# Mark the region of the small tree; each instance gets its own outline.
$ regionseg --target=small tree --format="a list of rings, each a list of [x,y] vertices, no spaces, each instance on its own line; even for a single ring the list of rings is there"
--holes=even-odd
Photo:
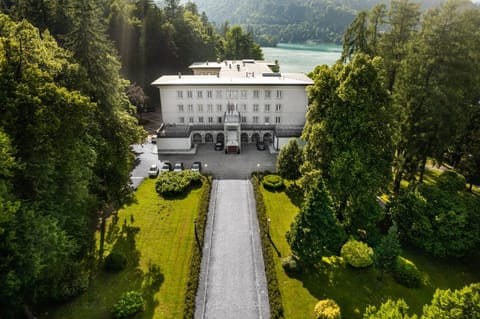
[[[480,318],[480,283],[475,283],[464,287],[459,290],[451,290],[449,289],[445,290],[437,289],[434,294],[431,305],[424,305],[422,319],[435,319],[440,318],[459,319]]]
[[[299,146],[296,139],[291,139],[288,144],[283,147],[280,151],[277,160],[277,171],[283,178],[288,179],[295,180],[300,177],[300,167],[303,162],[303,157],[302,150]]]
[[[299,213],[295,219],[286,235],[287,240],[293,253],[302,261],[308,264],[313,264],[320,261],[322,257],[337,254],[345,238],[345,234],[341,226],[332,209],[332,202],[323,180],[317,180],[317,184],[307,192],[306,199]]]
[[[409,307],[407,303],[402,299],[394,301],[389,298],[386,302],[381,305],[378,309],[374,306],[368,306],[363,316],[363,319],[383,319],[387,318],[404,319],[417,319],[417,315],[409,316],[408,313]]]
[[[386,236],[382,238],[379,244],[375,249],[374,260],[375,265],[381,272],[381,278],[383,278],[384,272],[392,272],[395,268],[397,259],[401,252],[401,248],[398,236],[398,226],[394,225],[390,227],[390,228]]]

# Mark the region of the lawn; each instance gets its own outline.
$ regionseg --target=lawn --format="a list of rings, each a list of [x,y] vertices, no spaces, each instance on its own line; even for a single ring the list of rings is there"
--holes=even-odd
[[[284,307],[285,319],[298,318],[304,319],[313,317],[313,308],[317,301],[326,298],[332,298],[341,306],[343,318],[348,319],[361,318],[367,304],[378,305],[390,298],[394,299],[401,298],[405,299],[414,313],[420,313],[423,305],[430,302],[435,288],[460,288],[466,284],[480,280],[480,275],[477,270],[480,265],[478,261],[471,263],[448,260],[435,260],[414,249],[404,247],[402,255],[415,262],[424,275],[425,284],[420,289],[408,289],[396,283],[389,275],[385,275],[382,281],[378,280],[379,274],[372,268],[362,270],[354,269],[344,265],[341,258],[335,257],[326,258],[316,267],[293,277],[288,277],[281,266],[281,259],[291,253],[285,238],[286,233],[299,210],[300,194],[290,183],[285,192],[270,192],[261,187],[266,207],[267,215],[271,220],[270,227],[270,234],[277,254],[275,258],[275,265]]]
[[[135,194],[135,198],[133,203],[119,210],[117,220],[113,217],[108,220],[105,241],[105,257],[111,250],[122,252],[128,257],[127,268],[118,273],[108,273],[101,269],[86,292],[75,300],[56,309],[45,317],[57,319],[83,319],[87,318],[104,319],[111,318],[111,311],[112,307],[122,293],[131,290],[141,291],[146,301],[146,310],[136,319],[173,318],[181,318],[183,314],[183,305],[187,279],[190,266],[190,259],[194,243],[194,226],[193,221],[197,214],[201,192],[201,188],[193,189],[186,198],[166,200],[158,196],[155,190],[155,179],[147,179],[140,186]]]

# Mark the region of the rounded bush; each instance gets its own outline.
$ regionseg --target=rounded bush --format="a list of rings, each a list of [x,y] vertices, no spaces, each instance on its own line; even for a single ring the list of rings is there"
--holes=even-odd
[[[437,186],[441,189],[448,192],[454,192],[461,191],[465,189],[466,181],[465,177],[462,175],[454,171],[445,171],[438,177],[437,182]]]
[[[269,190],[274,190],[281,189],[284,187],[284,183],[282,177],[278,176],[278,175],[271,174],[269,175],[264,176],[262,182],[265,188]]]
[[[158,178],[156,185],[156,189],[157,193],[163,196],[173,196],[184,193],[188,190],[190,186],[193,186],[201,184],[202,177],[200,173],[187,170],[180,172],[162,172]]]
[[[124,293],[113,307],[113,311],[112,311],[114,319],[125,319],[130,318],[134,315],[144,310],[144,300],[142,296],[139,292],[135,291],[131,291]]]
[[[127,263],[127,260],[124,254],[116,252],[111,252],[105,259],[105,269],[108,271],[117,272],[122,270],[126,267]]]
[[[334,300],[330,299],[320,300],[315,306],[314,311],[314,318],[319,319],[340,319],[341,317],[341,310],[339,306]]]
[[[289,274],[296,273],[299,269],[298,270],[298,265],[296,259],[292,256],[291,255],[282,259],[282,266],[286,273]]]
[[[341,247],[341,255],[348,264],[356,268],[364,268],[373,265],[373,256],[374,254],[373,249],[363,242],[351,239]]]
[[[412,288],[416,288],[420,287],[422,281],[422,277],[420,272],[416,266],[413,262],[405,258],[399,256],[393,274],[394,279],[399,283],[407,287]]]

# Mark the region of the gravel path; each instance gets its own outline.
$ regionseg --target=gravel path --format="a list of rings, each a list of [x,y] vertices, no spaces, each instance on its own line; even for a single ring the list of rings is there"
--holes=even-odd
[[[257,219],[252,184],[247,180],[215,180],[213,185],[203,253],[201,276],[196,301],[196,309],[195,318],[222,319],[236,319],[270,318],[267,287]]]

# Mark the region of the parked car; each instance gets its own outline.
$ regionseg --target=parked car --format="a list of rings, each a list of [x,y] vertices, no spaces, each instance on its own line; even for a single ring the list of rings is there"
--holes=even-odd
[[[159,169],[157,165],[155,164],[154,164],[150,166],[148,173],[149,177],[153,178],[157,177],[159,173]]]
[[[263,141],[259,141],[256,143],[256,147],[258,150],[262,150],[262,151],[266,149],[266,145]]]
[[[161,170],[161,172],[171,171],[172,170],[172,166],[170,162],[167,161],[163,163]]]
[[[201,163],[202,162],[196,161],[192,163],[191,167],[191,171],[199,172],[200,174],[201,170]]]
[[[224,149],[224,145],[223,142],[216,142],[214,148],[217,151],[222,151]]]
[[[173,172],[179,172],[183,171],[184,167],[183,163],[182,162],[178,162],[176,163],[175,163],[174,167]]]

